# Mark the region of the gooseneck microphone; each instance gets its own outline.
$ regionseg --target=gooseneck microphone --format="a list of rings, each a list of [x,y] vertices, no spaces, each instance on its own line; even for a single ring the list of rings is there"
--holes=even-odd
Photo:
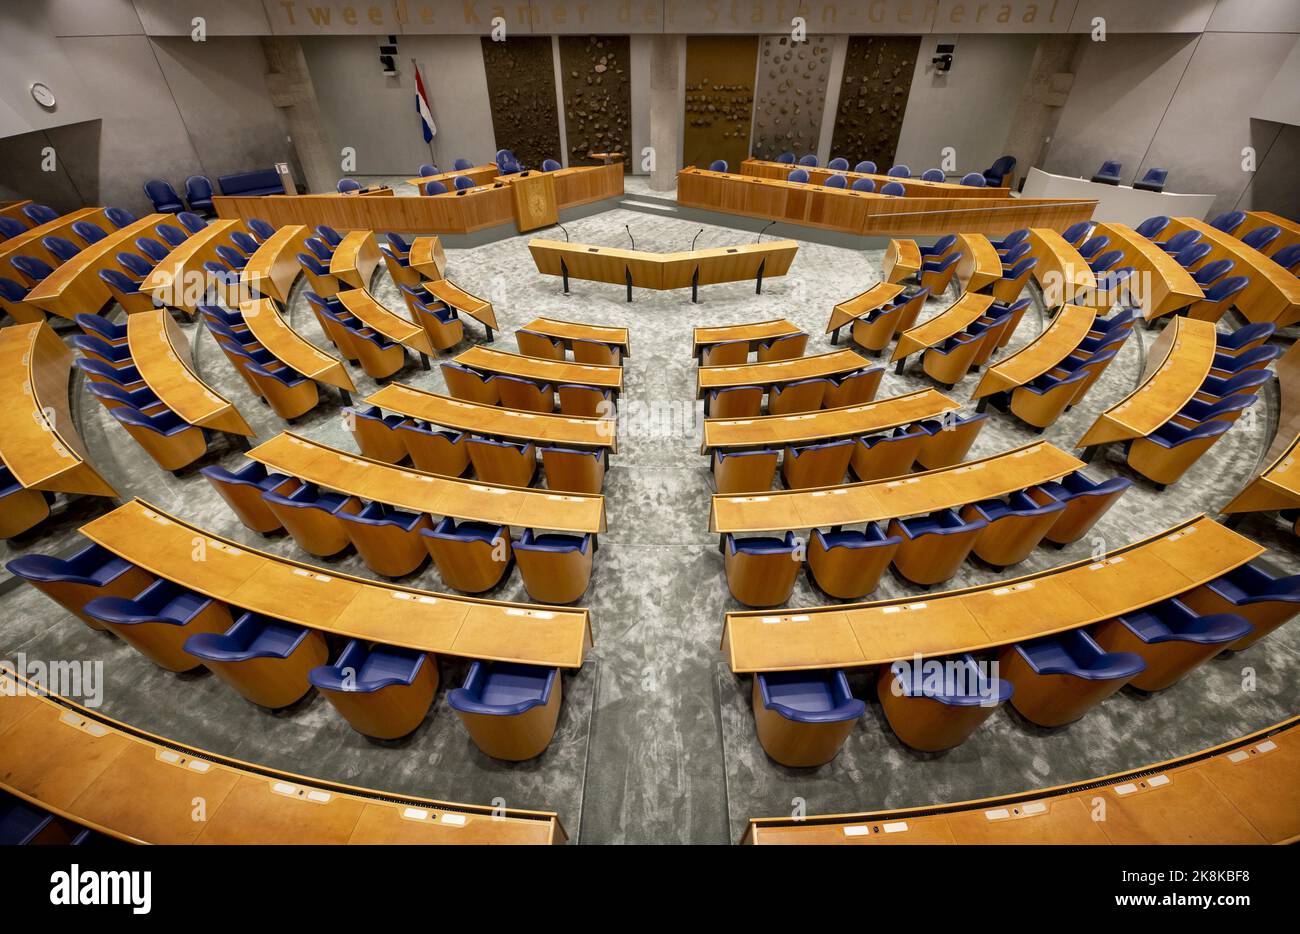
[[[635,239],[631,233],[629,225],[625,224],[625,230],[627,233],[632,244],[632,249],[635,250],[636,248]]]
[[[777,221],[773,220],[766,225],[760,230],[758,235],[755,241],[756,245],[761,240],[761,236],[765,233],[767,229],[774,225]]]
[[[695,248],[695,244],[698,239],[699,235],[703,232],[703,228],[701,228],[692,240],[691,245],[692,252]]]

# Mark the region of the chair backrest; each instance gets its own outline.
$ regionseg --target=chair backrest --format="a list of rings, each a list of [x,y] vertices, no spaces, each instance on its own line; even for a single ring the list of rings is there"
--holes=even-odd
[[[1250,277],[1242,276],[1222,278],[1214,284],[1205,294],[1205,301],[1220,302],[1240,292],[1250,284]]]
[[[111,268],[99,270],[98,277],[112,289],[125,293],[137,292],[137,285],[123,273],[117,270]]]
[[[326,244],[320,239],[316,237],[310,237],[306,239],[305,244],[308,248],[318,259],[324,263],[328,263],[332,257],[332,252]]]
[[[990,182],[995,176],[999,181],[1013,170],[1017,161],[1015,157],[1010,155],[1004,155],[996,159],[992,165],[983,173]]]
[[[854,180],[851,187],[853,191],[868,192],[875,192],[875,185],[873,180],[868,178],[859,178]]]
[[[1145,219],[1134,231],[1145,238],[1150,239],[1158,235],[1167,227],[1170,222],[1170,217],[1162,215],[1158,215]]]
[[[453,186],[458,191],[475,187],[475,183],[470,177],[461,175],[453,176]]]
[[[0,216],[0,237],[7,239],[24,234],[29,228],[21,222],[14,218]]]
[[[906,189],[901,183],[892,181],[881,186],[880,193],[884,195],[899,196],[904,196],[906,193]]]
[[[353,179],[347,178],[340,178],[336,186],[339,193],[346,193],[360,190],[361,186],[358,182]]]
[[[1181,251],[1174,257],[1176,262],[1182,267],[1187,268],[1198,262],[1207,256],[1211,250],[1211,245],[1203,242],[1195,244]]]
[[[1300,270],[1300,243],[1284,247],[1273,254],[1271,258],[1276,263],[1286,269],[1294,273]]]
[[[799,164],[805,166],[815,167],[819,165],[818,157],[814,154],[810,153],[799,159]]]
[[[135,242],[136,247],[149,258],[156,262],[162,261],[167,255],[169,251],[167,247],[150,237],[140,237]]]
[[[184,243],[189,236],[179,228],[169,224],[161,224],[156,228],[156,232],[173,248],[177,247]]]
[[[207,222],[201,216],[189,211],[178,212],[177,218],[184,227],[192,233],[196,233],[202,230],[207,226]]]
[[[787,151],[782,153],[777,157],[776,161],[783,164],[789,164],[791,165],[795,163],[796,159],[795,153]]]
[[[1099,254],[1089,265],[1094,273],[1104,272],[1115,266],[1123,257],[1122,251],[1118,250],[1112,250]]]
[[[215,251],[218,257],[233,269],[245,262],[245,258],[242,253],[230,246],[222,244],[216,247]]]
[[[543,160],[541,167],[543,172],[551,172],[556,171],[562,168],[561,163],[554,159],[547,158]],[[718,171],[726,171],[724,162],[724,168]]]
[[[824,186],[830,188],[843,189],[847,188],[847,178],[843,175],[836,174],[831,176],[825,181]]]
[[[906,178],[911,176],[910,168],[905,164],[896,164],[890,168],[886,174],[891,177]]]
[[[1240,224],[1244,222],[1246,217],[1245,212],[1239,211],[1230,211],[1218,215],[1209,225],[1225,233],[1232,233]]]
[[[1093,221],[1082,221],[1068,227],[1062,235],[1065,240],[1072,245],[1076,245],[1088,235],[1095,225]]]
[[[964,176],[961,180],[960,184],[972,187],[986,187],[987,181],[982,173],[976,173],[972,172]]]
[[[724,160],[718,159],[711,162],[709,166],[709,171],[718,172],[728,172],[728,163]]]
[[[447,187],[440,181],[434,181],[427,183],[424,187],[424,194],[429,196],[443,194],[448,191]]]
[[[839,172],[846,171],[849,167],[849,163],[847,159],[842,157],[838,157],[831,159],[828,163],[827,168],[833,171]]]
[[[940,169],[932,168],[924,171],[921,176],[922,181],[935,182],[943,182],[945,179],[945,173]],[[982,181],[983,177],[981,173],[971,173],[963,178],[963,183],[973,175],[979,175]]]
[[[803,169],[793,169],[787,176],[787,181],[799,183],[807,183],[809,179],[809,173]]]
[[[418,175],[421,177],[427,177],[439,174],[437,168],[430,164],[420,164],[418,171]]]
[[[72,232],[88,244],[96,242],[103,239],[107,236],[106,232],[96,224],[88,221],[76,221],[72,226]]]
[[[213,195],[213,189],[212,184],[206,176],[200,175],[192,175],[187,178],[185,183],[186,195],[186,201],[193,205],[194,201],[209,201]]]
[[[119,252],[116,256],[117,263],[130,274],[143,278],[151,272],[153,267],[147,260],[135,253]]]
[[[854,168],[855,172],[866,174],[876,174],[878,169],[875,162],[868,160],[861,160]]]
[[[42,246],[61,261],[65,262],[76,256],[80,251],[80,247],[63,237],[50,235],[42,238]]]
[[[54,272],[53,268],[39,258],[24,255],[12,256],[10,260],[12,266],[18,270],[22,275],[35,282],[39,282]]]
[[[57,220],[59,216],[58,212],[45,205],[37,204],[31,204],[23,207],[23,212],[35,225],[39,226]]]
[[[247,225],[253,235],[262,240],[264,240],[274,235],[276,229],[265,221],[260,219],[255,218],[248,221]]]
[[[114,227],[120,229],[134,223],[137,219],[132,213],[124,209],[117,207],[107,207],[105,210],[106,217]]]
[[[1109,243],[1109,237],[1104,235],[1099,235],[1088,240],[1078,247],[1078,251],[1083,258],[1090,259],[1095,256],[1107,247]]]
[[[1098,171],[1097,175],[1109,177],[1118,175],[1121,169],[1122,165],[1119,161],[1106,160],[1102,165]]]
[[[169,182],[158,179],[150,179],[143,184],[144,192],[154,205],[155,209],[161,210],[165,207],[174,206],[179,207],[181,199]]]
[[[464,171],[473,167],[474,163],[469,159],[462,157],[455,159],[453,166],[454,170],[459,171]]]
[[[1258,250],[1262,250],[1276,239],[1280,233],[1280,228],[1276,226],[1266,226],[1251,231],[1240,239],[1243,244]]]

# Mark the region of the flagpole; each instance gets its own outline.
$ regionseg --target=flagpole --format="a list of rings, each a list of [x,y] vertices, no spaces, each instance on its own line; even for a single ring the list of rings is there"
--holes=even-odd
[[[435,167],[441,169],[434,149],[433,140],[436,133],[427,140],[431,162]],[[417,89],[420,85],[419,78],[419,68],[416,60],[413,56],[410,60],[412,64],[414,72],[417,77]],[[426,102],[429,107],[430,114],[432,117],[432,102],[428,100],[426,91]]]

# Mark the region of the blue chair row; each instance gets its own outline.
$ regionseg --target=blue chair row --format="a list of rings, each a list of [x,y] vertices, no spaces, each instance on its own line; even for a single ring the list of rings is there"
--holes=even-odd
[[[53,813],[7,792],[0,792],[0,846],[53,845],[93,845],[110,842],[114,839],[75,823],[68,818]]]
[[[254,395],[269,406],[278,416],[290,422],[316,406],[319,401],[319,392],[315,382],[283,364],[254,338],[240,312],[227,310],[217,305],[200,305],[199,310],[201,318],[223,352]]]
[[[828,377],[814,377],[771,386],[753,385],[734,386],[710,390],[705,397],[705,416],[711,418],[739,418],[758,416],[762,410],[763,396],[767,395],[767,415],[787,415],[855,404],[873,399],[883,375],[881,367],[864,367],[849,373]]]
[[[410,362],[403,345],[386,337],[368,326],[353,314],[335,297],[324,297],[307,290],[306,296],[322,330],[349,363],[358,363],[371,379],[382,380],[392,376]]]
[[[186,178],[184,203],[170,182],[159,179],[150,179],[144,183],[144,191],[152,204],[154,213],[164,213],[179,214],[185,211],[188,202],[189,211],[211,213],[215,211],[213,200],[213,187],[211,181],[204,175],[193,175]]]
[[[529,411],[548,412],[554,411],[557,397],[561,414],[581,417],[598,417],[609,413],[614,403],[613,390],[578,384],[557,384],[541,383],[500,374],[481,372],[451,361],[443,361],[440,366],[448,392],[454,397],[487,405],[497,405]]]

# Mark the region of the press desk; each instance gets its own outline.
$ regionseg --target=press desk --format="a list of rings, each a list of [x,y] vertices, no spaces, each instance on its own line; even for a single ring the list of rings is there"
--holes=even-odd
[[[1279,227],[1280,233],[1267,249],[1271,257],[1278,251],[1300,243],[1300,223],[1277,214],[1264,211],[1247,211],[1245,220],[1232,234],[1239,239],[1257,229],[1270,226]]]
[[[903,286],[887,282],[880,282],[849,300],[839,303],[834,306],[825,332],[832,334],[832,344],[838,343],[838,330],[861,316],[893,300],[905,290]]]
[[[1054,480],[1084,467],[1082,461],[1046,442],[1036,442],[996,455],[943,468],[886,479],[817,488],[753,494],[712,495],[709,530],[718,534],[789,531],[798,529],[829,528],[920,515],[1001,496]]]
[[[272,300],[263,298],[242,304],[240,310],[254,338],[284,365],[313,380],[334,386],[344,392],[355,392],[356,388],[343,362],[321,350],[294,331],[282,317]]]
[[[85,446],[77,432],[69,404],[69,380],[73,353],[45,322],[9,325],[0,329],[0,396],[9,408],[0,421],[0,457],[24,489],[115,497],[119,495],[88,461]]]
[[[890,239],[882,263],[882,274],[886,283],[896,284],[917,274],[921,270],[922,262],[918,244],[914,240],[906,239]]]
[[[246,456],[280,473],[365,500],[379,502],[415,512],[508,526],[584,534],[606,532],[604,497],[599,494],[560,493],[451,478],[402,467],[341,451],[286,431],[247,452]]]
[[[585,340],[598,342],[619,347],[622,357],[630,356],[630,345],[628,328],[612,327],[566,321],[545,317],[537,317],[522,326],[520,330],[528,330],[567,342],[575,340]]]
[[[1001,258],[987,236],[977,233],[962,233],[957,235],[957,248],[963,254],[956,267],[956,276],[961,292],[976,292],[999,280],[1003,273],[1003,264]]]
[[[692,354],[697,360],[705,348],[719,343],[743,340],[747,341],[752,345],[758,342],[800,333],[800,328],[786,319],[780,318],[766,321],[717,326],[697,326],[693,328],[693,339]]]
[[[454,358],[454,362],[477,370],[509,375],[552,384],[575,384],[623,391],[623,368],[619,366],[605,366],[553,360],[475,346]]]
[[[147,844],[559,844],[568,838],[554,813],[459,804],[346,785],[251,764],[151,734],[47,692],[4,667],[0,672],[6,695],[0,717],[0,787],[49,812],[122,841]],[[204,820],[195,820],[195,802],[204,802]]]
[[[152,295],[160,302],[171,307],[176,307],[194,316],[198,306],[206,301],[208,275],[202,266],[207,261],[221,261],[215,250],[218,245],[232,246],[229,235],[238,231],[248,233],[245,225],[237,220],[215,220],[196,233],[191,233],[183,243],[171,250],[165,258],[156,264],[153,270],[140,285],[139,290]]]
[[[424,591],[350,576],[266,553],[218,536],[169,515],[138,499],[80,527],[81,535],[151,573],[229,605],[330,634],[446,655],[565,668],[580,668],[591,633],[587,610],[517,604]],[[201,546],[204,559],[198,562],[192,557]]]
[[[1227,514],[1300,508],[1300,343],[1296,343],[1275,364],[1280,387],[1281,401],[1278,425],[1273,441],[1265,457],[1266,467],[1250,481],[1221,511]]]
[[[1103,223],[1094,228],[1094,235],[1106,235],[1112,240],[1107,249],[1120,249],[1124,254],[1119,266],[1132,266],[1139,275],[1150,281],[1150,295],[1140,295],[1143,315],[1148,320],[1177,311],[1203,298],[1204,294],[1191,275],[1170,255],[1132,228],[1118,223]]]
[[[967,293],[947,308],[926,321],[900,333],[891,360],[899,362],[900,368],[908,355],[940,344],[963,331],[985,314],[994,301],[993,296]]]
[[[741,843],[786,845],[799,844],[1231,844],[1293,843],[1300,833],[1300,718],[1294,718],[1198,753],[1118,773],[1039,790],[949,804],[855,814],[751,819]]]
[[[329,273],[353,289],[368,289],[375,270],[381,261],[381,255],[373,231],[363,230],[353,230],[345,235],[334,251],[329,264]]]
[[[190,424],[250,437],[257,435],[233,404],[208,386],[192,369],[190,343],[167,309],[152,310],[127,316],[127,334],[131,360],[150,390],[170,409]]]
[[[716,449],[733,449],[801,444],[825,439],[861,436],[938,417],[961,408],[961,404],[930,387],[902,395],[881,399],[868,403],[795,414],[732,418],[705,418],[701,454]]]
[[[416,237],[411,243],[408,256],[409,264],[425,279],[439,281],[444,277],[447,261],[445,251],[441,241],[437,236]]]
[[[1300,278],[1258,251],[1202,221],[1193,218],[1177,217],[1172,219],[1165,233],[1170,236],[1185,230],[1195,230],[1202,234],[1202,242],[1211,245],[1211,251],[1198,266],[1220,259],[1231,259],[1236,264],[1232,276],[1249,276],[1251,282],[1234,300],[1234,304],[1250,322],[1271,322],[1280,328],[1300,321]]]
[[[697,395],[702,397],[710,390],[729,387],[755,385],[769,387],[803,379],[834,376],[854,372],[868,366],[870,362],[849,348],[821,354],[776,361],[720,366],[701,366],[697,368]]]
[[[402,344],[425,356],[424,367],[428,367],[427,357],[436,354],[428,334],[425,330],[391,311],[381,304],[365,289],[351,289],[338,292],[337,297],[346,309],[366,326],[391,341]]]
[[[1191,400],[1210,371],[1217,346],[1214,323],[1175,316],[1158,336],[1149,350],[1141,384],[1120,402],[1101,413],[1076,444],[1080,448],[1147,436],[1164,424]]]
[[[1252,541],[1201,515],[1159,534],[1111,552],[1099,560],[1087,559],[1054,569],[972,588],[878,602],[792,610],[750,611],[726,614],[721,645],[734,673],[874,666],[917,656],[950,656],[987,649],[1091,625],[1178,596],[1258,557],[1265,550]]]
[[[365,400],[370,405],[448,428],[518,441],[587,448],[609,448],[611,453],[617,451],[616,422],[611,418],[590,418],[523,411],[448,397],[396,383],[389,383]]]
[[[135,240],[152,234],[157,225],[170,219],[170,215],[152,214],[119,230],[113,230],[103,239],[87,246],[75,256],[59,265],[52,273],[29,292],[24,301],[45,311],[70,319],[81,313],[95,313],[113,298],[98,274],[102,269],[120,270],[115,257],[121,252],[136,253]]]
[[[492,331],[500,330],[492,303],[474,296],[457,286],[446,278],[424,283],[425,289],[450,307],[479,321],[488,329],[488,339],[492,340]]]
[[[305,242],[312,234],[305,225],[287,225],[278,229],[264,242],[260,244],[240,274],[241,284],[249,295],[258,294],[275,299],[283,304],[287,304],[293,284],[302,270],[297,258],[298,254],[309,252]]]
[[[1057,366],[1078,347],[1090,330],[1096,317],[1095,309],[1066,303],[1037,338],[1018,351],[985,370],[979,383],[972,393],[971,399],[979,399],[994,393],[1007,392],[1030,382]]]
[[[73,224],[80,221],[92,222],[107,232],[114,228],[108,220],[104,208],[87,207],[75,210],[42,225],[31,227],[21,234],[0,242],[0,275],[12,278],[22,278],[10,261],[13,256],[26,255],[39,259],[56,268],[62,262],[45,248],[42,241],[45,236],[61,236],[76,244],[87,245],[72,229]],[[31,223],[23,218],[24,223]]]
[[[1096,276],[1078,250],[1053,228],[1029,228],[1027,242],[1031,248],[1027,255],[1037,260],[1032,275],[1043,291],[1046,307],[1051,308],[1085,299],[1095,292],[1097,284]]]

